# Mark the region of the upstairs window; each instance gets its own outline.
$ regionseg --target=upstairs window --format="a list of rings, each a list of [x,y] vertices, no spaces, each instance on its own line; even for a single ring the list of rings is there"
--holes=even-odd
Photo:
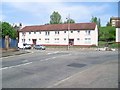
[[[46,30],[45,35],[49,35],[50,33],[51,32],[47,31]]]
[[[55,34],[59,34],[59,31],[55,31]]]
[[[70,32],[73,33],[73,31]]]
[[[91,33],[91,31],[90,30],[86,30],[86,35],[90,35]]]
[[[79,33],[80,33],[80,30],[76,31]]]

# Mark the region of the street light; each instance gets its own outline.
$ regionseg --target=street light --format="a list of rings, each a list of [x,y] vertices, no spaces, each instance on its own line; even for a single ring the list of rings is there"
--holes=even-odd
[[[70,15],[69,13],[68,18],[66,18],[68,21],[68,45],[67,49],[69,50],[69,37],[70,25]]]

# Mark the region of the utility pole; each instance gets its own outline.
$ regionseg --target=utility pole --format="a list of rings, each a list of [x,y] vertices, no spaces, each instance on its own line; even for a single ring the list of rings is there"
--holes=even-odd
[[[69,50],[69,37],[70,25],[70,14],[69,14],[67,19],[68,21],[68,45],[67,50]]]

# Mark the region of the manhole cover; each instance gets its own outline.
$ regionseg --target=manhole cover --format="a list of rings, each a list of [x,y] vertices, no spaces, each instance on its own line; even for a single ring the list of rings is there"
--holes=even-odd
[[[77,63],[74,63],[67,65],[68,66],[80,68],[86,66],[86,64],[81,64]]]

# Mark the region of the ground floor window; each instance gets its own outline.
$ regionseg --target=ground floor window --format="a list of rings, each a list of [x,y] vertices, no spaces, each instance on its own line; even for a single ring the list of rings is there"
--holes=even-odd
[[[45,42],[48,43],[49,43],[49,38],[45,38]]]
[[[91,44],[91,38],[85,38],[85,44]]]
[[[59,38],[55,38],[54,41],[55,39],[55,43],[59,43]]]

